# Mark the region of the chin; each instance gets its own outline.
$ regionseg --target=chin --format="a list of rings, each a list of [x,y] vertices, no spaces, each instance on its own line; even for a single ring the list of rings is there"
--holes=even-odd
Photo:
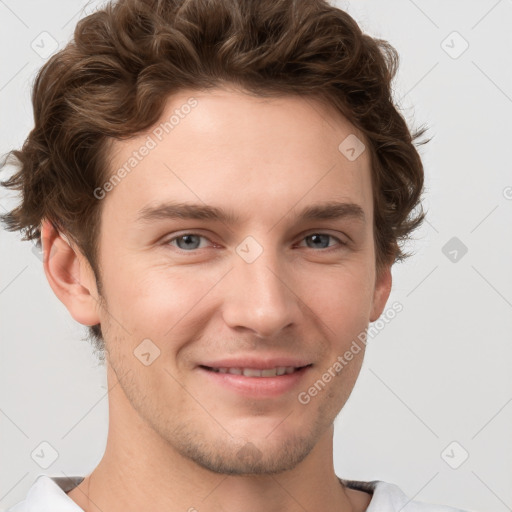
[[[288,432],[278,436],[271,431],[263,435],[259,432],[258,436],[231,437],[227,435],[221,439],[212,440],[206,439],[198,432],[174,431],[173,445],[181,455],[206,469],[215,473],[230,475],[260,475],[281,473],[292,469],[305,459],[314,447],[318,440],[317,436],[311,432],[304,435],[292,434]]]

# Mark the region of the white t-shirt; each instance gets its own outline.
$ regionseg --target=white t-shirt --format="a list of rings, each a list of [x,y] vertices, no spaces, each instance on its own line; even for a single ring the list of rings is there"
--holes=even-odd
[[[39,475],[29,490],[25,499],[7,510],[6,512],[84,512],[66,493],[70,491],[82,481],[84,477],[52,477],[45,475]],[[409,500],[399,487],[393,484],[382,481],[374,481],[368,482],[340,479],[343,484],[350,488],[361,490],[372,494],[372,499],[366,512],[465,512],[461,510],[444,506],[428,504]]]

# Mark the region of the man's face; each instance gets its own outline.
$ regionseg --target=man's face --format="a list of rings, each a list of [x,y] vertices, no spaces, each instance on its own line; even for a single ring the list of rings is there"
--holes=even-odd
[[[352,343],[382,311],[389,292],[384,279],[376,281],[370,163],[368,150],[351,162],[337,147],[356,129],[345,120],[316,101],[296,98],[263,99],[220,89],[207,93],[183,91],[169,100],[161,120],[145,134],[113,145],[111,171],[121,168],[145,144],[152,149],[105,197],[103,206],[99,258],[105,307],[100,314],[110,370],[116,373],[123,398],[116,406],[125,417],[141,418],[170,449],[211,470],[228,473],[259,473],[290,469],[306,457],[333,422],[349,396],[361,367],[363,349],[328,382],[322,376],[350,347]],[[170,203],[221,209],[237,219],[182,218],[152,211]],[[303,210],[331,203],[348,203],[337,216],[300,219]],[[238,375],[236,368],[266,369],[268,375],[274,367],[293,367],[293,373],[272,376]],[[183,114],[168,134],[157,126],[170,119],[176,108]],[[308,401],[303,396],[319,379],[325,384]],[[191,96],[198,100],[195,108],[181,108]]]

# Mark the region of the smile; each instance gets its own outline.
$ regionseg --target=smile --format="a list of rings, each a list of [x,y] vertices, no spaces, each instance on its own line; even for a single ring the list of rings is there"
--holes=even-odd
[[[256,368],[248,366],[222,366],[214,367],[202,364],[197,367],[203,377],[207,388],[211,386],[219,390],[224,389],[229,393],[233,393],[246,398],[265,400],[278,397],[294,391],[300,391],[311,378],[306,377],[312,370],[313,363],[303,366],[278,366],[263,368]]]
[[[305,367],[296,367],[290,366],[286,367],[282,366],[273,368],[263,369],[250,368],[224,367],[215,368],[203,366],[207,370],[219,373],[238,375],[242,375],[246,377],[272,377],[281,376],[287,374],[291,374]]]

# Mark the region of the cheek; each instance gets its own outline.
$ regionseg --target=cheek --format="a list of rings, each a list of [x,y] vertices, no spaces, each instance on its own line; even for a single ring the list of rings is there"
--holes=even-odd
[[[177,332],[181,326],[187,324],[188,316],[197,316],[207,302],[202,300],[221,278],[224,273],[221,269],[206,271],[186,267],[173,268],[169,266],[163,267],[149,268],[141,266],[137,267],[118,266],[111,272],[110,277],[105,283],[107,294],[109,313],[135,338],[153,337],[157,340],[169,335],[172,331]]]
[[[315,272],[310,272],[300,278],[300,292],[296,294],[321,318],[330,329],[331,334],[336,333],[346,333],[367,325],[370,314],[373,288],[371,278],[372,274],[371,269],[362,263],[358,265],[348,265],[344,267],[323,268],[319,267]]]
[[[205,326],[208,320],[223,303],[222,291],[227,283],[221,283],[225,275],[229,281],[230,262],[225,265],[182,265],[178,266],[164,265],[153,266],[145,265],[140,257],[136,259],[117,259],[116,263],[105,267],[104,291],[107,301],[108,313],[118,322],[109,322],[114,324],[118,323],[136,339],[152,338],[156,340],[167,338],[172,331],[172,338],[185,329],[190,330],[192,324],[197,331]],[[336,337],[344,339],[359,332],[367,326],[369,320],[373,288],[371,283],[373,267],[368,262],[368,255],[362,252],[349,258],[342,264],[325,264],[311,263],[296,265],[291,262],[283,279],[293,291],[294,299],[305,304],[307,311],[324,325],[325,333],[328,338]],[[283,289],[283,293],[293,293],[288,290]]]

